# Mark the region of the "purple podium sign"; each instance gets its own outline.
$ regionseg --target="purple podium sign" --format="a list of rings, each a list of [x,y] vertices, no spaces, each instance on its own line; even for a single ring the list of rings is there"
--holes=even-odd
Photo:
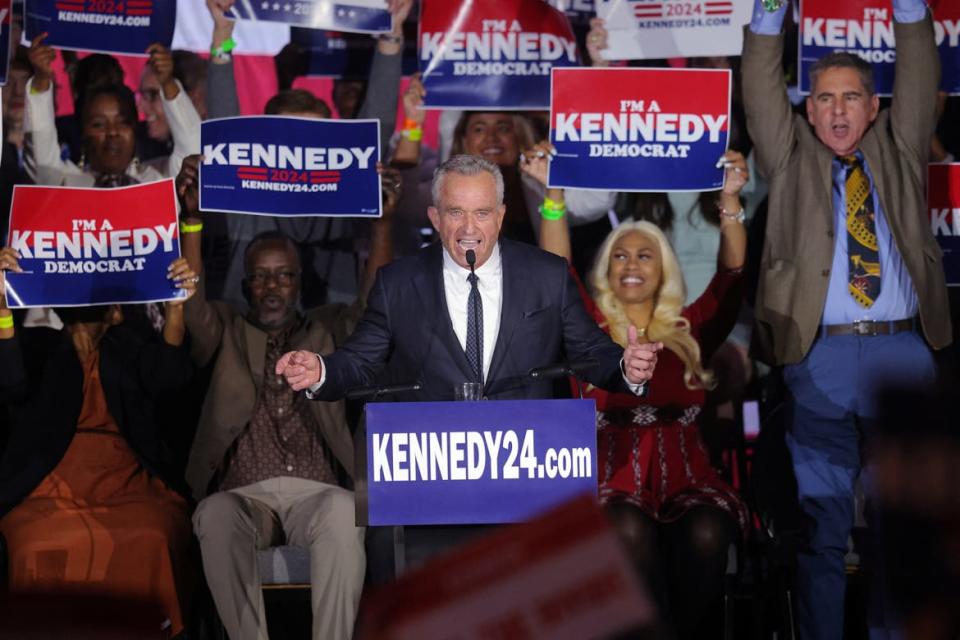
[[[374,526],[389,525],[491,524],[523,521],[583,493],[596,496],[596,414],[593,400],[529,400],[521,401],[438,402],[426,403],[373,403],[367,405],[365,443],[365,456],[359,451],[357,497],[358,523]]]

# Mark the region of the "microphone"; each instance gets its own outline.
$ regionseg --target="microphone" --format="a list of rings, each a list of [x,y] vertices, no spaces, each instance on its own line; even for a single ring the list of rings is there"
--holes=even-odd
[[[477,330],[475,334],[476,349],[479,361],[479,382],[483,384],[483,373],[484,355],[481,346],[481,339],[480,339],[482,328],[479,315],[479,305],[474,307],[474,319]],[[472,275],[475,275],[476,254],[474,250],[468,249],[465,254],[466,259]]]
[[[590,370],[598,365],[598,360],[594,358],[584,359],[585,360],[549,365],[531,369],[528,373],[528,377],[534,380],[549,380],[560,377],[568,376],[575,379],[578,392],[579,398],[583,400],[583,387],[579,378],[582,373]]]
[[[592,358],[583,360],[571,362],[561,363],[534,368],[529,370],[528,376],[535,379],[542,379],[546,380],[566,376],[571,376],[575,377],[582,373],[591,370],[599,364],[597,359]]]
[[[345,399],[356,400],[365,399],[369,398],[375,400],[382,395],[400,393],[415,392],[420,390],[423,385],[419,382],[408,384],[403,384],[382,386],[356,387],[350,389],[345,392]]]

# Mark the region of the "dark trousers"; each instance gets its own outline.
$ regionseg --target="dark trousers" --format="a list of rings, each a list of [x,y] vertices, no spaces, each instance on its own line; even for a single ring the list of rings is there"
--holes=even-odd
[[[918,333],[906,332],[888,336],[832,336],[818,339],[802,362],[784,368],[784,378],[791,395],[790,429],[787,438],[799,491],[799,499],[805,522],[805,539],[798,558],[797,617],[803,640],[839,640],[843,637],[844,601],[846,580],[844,559],[854,519],[854,488],[858,475],[870,501],[870,464],[860,456],[878,421],[879,392],[889,386],[933,385],[937,372],[931,352]],[[874,577],[870,580],[870,638],[892,638],[896,626],[883,602],[883,572],[881,566],[873,562]],[[875,544],[881,534],[871,508],[866,509],[871,539]]]

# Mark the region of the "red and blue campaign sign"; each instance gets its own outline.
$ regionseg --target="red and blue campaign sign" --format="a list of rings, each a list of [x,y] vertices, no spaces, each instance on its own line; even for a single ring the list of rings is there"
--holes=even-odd
[[[244,2],[237,2],[230,11],[229,16],[241,20],[279,22],[309,28],[361,33],[375,33],[390,32],[392,28],[392,17],[388,10],[385,0],[251,0]]]
[[[12,11],[12,0],[0,0],[0,75],[0,85],[5,85],[9,69],[12,47],[11,39]]]
[[[596,414],[593,400],[529,400],[523,401],[393,403],[369,403],[366,407],[366,473],[361,468],[361,477],[366,477],[367,521],[369,525],[502,523],[523,521],[555,505],[583,494],[596,495]]]
[[[723,184],[724,169],[717,167],[717,162],[727,149],[729,124],[731,75],[729,70],[612,68],[584,68],[580,69],[554,69],[553,74],[551,114],[551,141],[558,152],[549,165],[548,183],[551,187],[633,191],[703,191],[720,189]]]
[[[176,3],[169,0],[25,0],[25,37],[29,40],[44,32],[50,33],[45,43],[58,48],[146,56],[146,50],[151,44],[160,43],[168,47],[172,44],[176,18]]]
[[[379,217],[381,209],[381,187],[376,165],[380,158],[378,120],[327,120],[281,116],[257,116],[208,120],[201,124],[201,145],[204,158],[200,170],[200,206],[203,210],[236,213],[290,216],[336,216]]]
[[[960,286],[960,163],[929,165],[928,200],[932,231],[942,250],[944,269],[948,286]]]
[[[577,44],[566,15],[541,0],[421,0],[419,39],[420,68],[426,93],[425,108],[520,110],[548,108],[551,68],[577,65]]]
[[[147,184],[111,189],[28,186],[16,186],[13,195],[7,244],[20,252],[21,273],[7,272],[7,300],[9,307],[66,306],[152,302],[180,298],[184,295],[167,277],[167,268],[180,254],[176,198],[172,179]]]
[[[892,7],[889,0],[846,0],[840,3],[833,0],[800,0],[799,73],[799,89],[804,94],[810,93],[809,68],[822,56],[835,51],[846,51],[857,55],[873,65],[876,92],[882,96],[890,96],[893,90],[895,61],[896,57]],[[941,89],[951,94],[960,94],[960,3],[955,0],[927,0],[934,17],[936,38],[941,60]]]

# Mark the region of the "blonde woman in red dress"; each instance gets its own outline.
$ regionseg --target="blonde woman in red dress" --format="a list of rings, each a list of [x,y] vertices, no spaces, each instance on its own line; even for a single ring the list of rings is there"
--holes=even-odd
[[[588,310],[617,343],[626,345],[629,339],[662,343],[656,374],[644,398],[587,387],[583,396],[596,399],[598,414],[598,477],[600,498],[629,549],[637,569],[654,591],[665,619],[681,638],[705,637],[700,625],[721,594],[729,546],[747,526],[746,508],[740,498],[712,466],[700,435],[698,418],[709,390],[717,384],[714,375],[702,365],[732,330],[739,310],[747,241],[739,194],[748,177],[746,161],[738,151],[725,154],[726,180],[719,197],[721,236],[717,273],[701,297],[685,307],[685,285],[676,256],[663,232],[650,222],[625,222],[612,231],[601,246],[589,279],[593,297],[581,288]],[[569,259],[571,251],[567,221],[548,211],[541,223],[540,247]],[[541,145],[524,153],[523,170],[545,182],[549,145]],[[563,201],[563,190],[547,189],[551,206]]]

